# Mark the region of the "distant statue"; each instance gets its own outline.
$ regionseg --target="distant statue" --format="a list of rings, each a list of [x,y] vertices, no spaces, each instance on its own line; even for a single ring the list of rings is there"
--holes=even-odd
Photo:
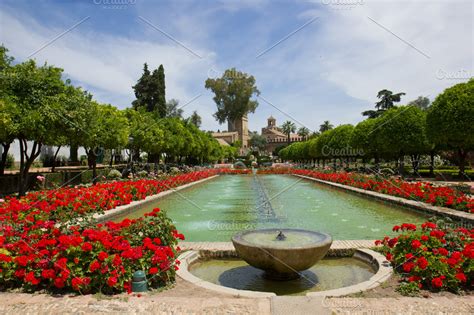
[[[276,238],[276,240],[281,241],[285,240],[286,238],[286,237],[281,230],[280,232],[279,230],[279,233]]]

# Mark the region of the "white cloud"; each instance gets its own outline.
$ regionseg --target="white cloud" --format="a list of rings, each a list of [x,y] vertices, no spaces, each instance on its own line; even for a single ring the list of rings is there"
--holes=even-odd
[[[109,102],[122,108],[129,106],[134,97],[132,87],[141,74],[144,62],[148,62],[150,68],[157,68],[161,63],[165,67],[167,90],[167,99],[174,98],[186,102],[196,95],[196,91],[188,88],[198,81],[203,83],[214,53],[203,48],[192,47],[197,53],[209,57],[205,61],[197,58],[180,46],[163,36],[163,40],[159,42],[153,41],[128,39],[119,35],[113,36],[102,33],[98,30],[94,32],[84,32],[79,26],[40,51],[33,56],[38,62],[42,63],[46,61],[64,69],[66,76],[90,89],[100,102]],[[20,19],[7,12],[2,12],[2,26],[9,31],[2,33],[2,42],[19,61],[25,60],[32,53],[41,47],[70,26],[66,26],[62,29],[47,29],[29,16],[24,16]]]

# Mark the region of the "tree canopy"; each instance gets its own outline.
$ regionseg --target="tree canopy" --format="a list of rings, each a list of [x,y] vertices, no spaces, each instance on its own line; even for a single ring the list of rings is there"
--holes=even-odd
[[[211,90],[214,94],[213,100],[214,100],[217,106],[217,110],[214,116],[218,122],[222,124],[227,120],[232,122],[245,116],[249,113],[254,113],[258,105],[258,101],[251,98],[254,96],[258,96],[260,93],[256,85],[255,78],[249,74],[238,71],[234,68],[225,71],[221,78],[212,79],[210,78],[205,81],[205,88]]]

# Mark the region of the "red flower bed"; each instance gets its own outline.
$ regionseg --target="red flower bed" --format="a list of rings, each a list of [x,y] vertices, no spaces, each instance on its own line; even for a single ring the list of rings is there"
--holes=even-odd
[[[27,216],[29,220],[34,220],[37,215],[43,216],[47,213],[47,220],[64,221],[81,215],[87,213],[94,213],[109,210],[121,205],[126,205],[133,201],[145,199],[148,196],[179,186],[215,175],[220,171],[216,170],[207,170],[174,176],[164,180],[143,179],[134,181],[118,181],[103,183],[88,187],[82,187],[78,188],[68,187],[50,190],[33,192],[28,194],[20,199],[7,197],[5,202],[0,204],[0,221],[11,220],[15,220],[24,216]]]
[[[401,292],[409,294],[416,292],[421,288],[436,290],[448,290],[456,292],[463,289],[471,290],[474,278],[474,229],[468,230],[464,228],[452,228],[448,225],[443,223],[439,226],[432,222],[427,222],[418,227],[412,224],[404,224],[394,227],[393,231],[402,231],[399,236],[392,238],[386,237],[382,240],[376,241],[375,245],[383,245],[382,250],[397,272],[401,274],[405,282],[401,286]]]
[[[436,206],[446,207],[470,213],[474,213],[474,199],[469,197],[463,193],[447,187],[434,187],[431,183],[421,182],[408,182],[396,179],[379,179],[372,176],[353,173],[330,173],[308,170],[283,168],[279,169],[272,169],[262,170],[257,173],[262,174],[293,174],[302,175],[322,180],[333,182],[358,188],[404,198],[424,202]]]
[[[89,227],[76,225],[72,226],[59,225],[53,221],[32,220],[18,220],[12,224],[3,226],[3,234],[0,238],[0,284],[3,289],[21,287],[30,291],[45,289],[52,291],[64,290],[85,293],[97,292],[112,293],[126,291],[130,292],[133,272],[143,269],[147,272],[149,285],[154,287],[164,285],[173,280],[179,263],[175,258],[177,253],[177,239],[185,239],[175,229],[171,222],[158,208],[143,218],[132,220],[125,219],[120,223],[109,222],[104,225],[99,224]]]
[[[144,217],[136,220],[125,219],[120,223],[93,224],[92,214],[114,208],[162,191],[217,174],[216,169],[174,176],[162,181],[151,180],[123,181],[104,183],[89,187],[75,188],[64,188],[48,191],[33,192],[22,198],[9,198],[0,205],[0,223],[2,228],[0,238],[0,288],[22,287],[28,290],[46,289],[51,290],[73,290],[83,292],[101,292],[112,293],[130,289],[130,281],[134,271],[143,269],[148,275],[148,281],[151,286],[163,285],[173,280],[179,262],[175,261],[177,240],[185,237],[178,233],[170,220],[157,209]]]

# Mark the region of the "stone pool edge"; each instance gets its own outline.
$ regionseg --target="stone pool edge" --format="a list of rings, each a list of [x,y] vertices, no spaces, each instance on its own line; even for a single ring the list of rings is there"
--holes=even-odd
[[[393,269],[384,256],[374,251],[367,248],[341,247],[343,241],[338,241],[342,243],[335,248],[331,248],[327,256],[330,257],[344,257],[351,256],[361,260],[373,266],[376,272],[369,280],[354,285],[336,289],[317,292],[310,292],[306,293],[305,297],[334,297],[343,296],[360,292],[375,288],[388,279],[393,273]],[[216,250],[215,247],[206,246],[201,246],[202,250],[190,250],[186,251],[179,256],[180,267],[176,274],[184,280],[202,288],[226,294],[230,294],[236,297],[263,298],[272,298],[277,296],[275,293],[234,289],[222,286],[203,280],[193,275],[189,270],[191,264],[201,257],[237,257],[235,250],[231,249],[232,244],[221,242],[223,249]]]
[[[214,175],[209,177],[174,188],[172,188],[154,195],[147,196],[146,198],[141,200],[133,201],[129,204],[120,206],[113,209],[107,211],[103,214],[94,214],[93,218],[99,223],[110,220],[118,216],[130,213],[139,209],[144,206],[161,198],[168,195],[180,190],[193,186],[218,177],[220,175]]]
[[[474,214],[469,213],[443,207],[434,206],[421,202],[384,194],[337,183],[322,180],[302,175],[292,174],[294,176],[317,182],[323,184],[331,186],[339,189],[348,191],[371,198],[389,202],[398,205],[428,213],[448,217],[457,221],[465,222],[471,225],[474,225]]]

